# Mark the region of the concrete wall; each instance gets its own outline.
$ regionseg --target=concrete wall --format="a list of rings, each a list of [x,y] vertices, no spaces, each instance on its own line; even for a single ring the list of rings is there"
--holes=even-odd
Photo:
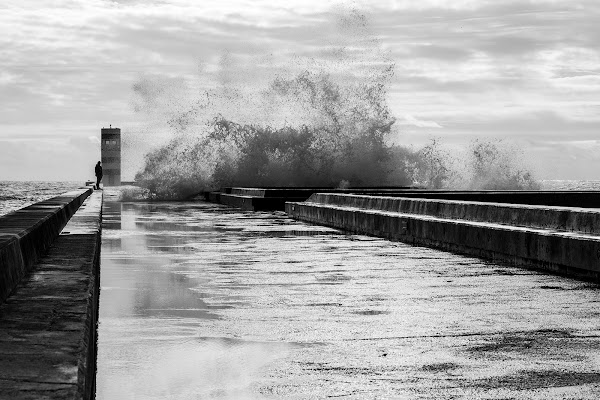
[[[0,304],[2,304],[11,292],[31,267],[44,254],[66,224],[83,202],[93,191],[89,188],[82,188],[24,208],[0,217]]]
[[[465,201],[506,203],[536,205],[557,206],[587,208],[600,208],[600,191],[519,191],[503,190],[495,191],[491,190],[479,191],[426,190],[418,189],[411,189],[393,192],[391,191],[368,192],[373,195],[418,198],[439,199]]]
[[[93,399],[95,395],[96,349],[98,313],[100,244],[102,192],[96,191],[88,197],[51,245],[48,251],[30,270],[0,307],[0,399]]]
[[[256,188],[232,187],[225,189],[225,193],[234,195],[260,197],[295,198],[301,198],[304,200],[308,199],[313,193],[349,193],[360,194],[375,193],[379,194],[386,193],[400,193],[409,188],[398,187],[394,188],[349,188],[345,189],[329,188],[302,187],[292,188]]]
[[[378,193],[382,191],[396,193],[404,188],[393,188],[388,189],[382,188],[339,189],[329,188],[310,188],[306,187],[296,188],[255,188],[231,187],[222,189],[220,192],[211,192],[205,198],[209,201],[215,202],[249,211],[268,211],[277,210],[284,211],[286,202],[291,201],[303,201],[307,199],[315,192],[340,193],[370,193],[374,191]]]
[[[238,208],[249,211],[265,211],[278,210],[283,211],[285,208],[285,203],[288,201],[302,201],[306,198],[288,197],[268,197],[256,196],[242,195],[219,193],[221,194],[209,194],[208,200],[220,203],[232,207]]]
[[[290,216],[302,220],[343,229],[352,232],[383,237],[416,245],[423,245],[528,267],[546,270],[575,277],[597,281],[600,277],[600,238],[597,234],[600,218],[597,211],[559,207],[543,207],[416,199],[403,199],[387,197],[317,194],[304,203],[286,203],[286,211]]]
[[[254,188],[231,187],[222,189],[219,193],[232,196],[224,199],[222,203],[235,207],[244,207],[248,210],[284,210],[284,201],[304,201],[315,193],[347,194],[410,198],[420,198],[476,202],[537,205],[586,208],[600,208],[600,192],[578,191],[473,191],[432,190],[397,187],[393,188],[378,187],[368,188],[350,188],[346,189],[301,187],[297,188]],[[251,197],[257,199],[272,199],[271,201],[265,200],[257,200],[251,207],[245,197]],[[221,197],[206,197],[210,201],[220,202]]]
[[[324,193],[313,194],[308,201],[314,203],[374,210],[434,216],[440,218],[464,220],[496,223],[506,225],[600,234],[600,209],[595,209],[530,205],[498,203],[485,203],[479,202],[391,197],[381,196],[344,195]]]

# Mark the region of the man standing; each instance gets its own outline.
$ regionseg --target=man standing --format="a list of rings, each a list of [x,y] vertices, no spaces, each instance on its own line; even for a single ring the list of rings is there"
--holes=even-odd
[[[101,160],[100,162],[99,160],[95,167],[95,174],[97,178],[96,186],[95,189],[100,189],[100,182],[103,176],[103,172],[101,164]]]

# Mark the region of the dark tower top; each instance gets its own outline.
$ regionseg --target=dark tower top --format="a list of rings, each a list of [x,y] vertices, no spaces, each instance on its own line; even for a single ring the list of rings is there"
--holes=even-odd
[[[112,134],[116,134],[120,136],[121,131],[120,128],[114,128],[110,127],[112,128],[102,128],[101,131],[102,136],[106,135],[105,134],[109,135]]]

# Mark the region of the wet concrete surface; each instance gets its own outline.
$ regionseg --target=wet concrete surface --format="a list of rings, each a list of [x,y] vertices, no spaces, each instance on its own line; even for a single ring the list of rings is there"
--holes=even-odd
[[[104,201],[103,220],[97,399],[333,399],[588,399],[600,396],[600,291],[597,285],[510,267],[453,254],[360,235],[347,235],[340,231],[294,221],[281,212],[245,212],[208,203],[123,203]]]
[[[87,198],[68,222],[58,237],[54,239],[47,252],[36,262],[11,293],[4,304],[0,305],[0,399],[93,399],[96,357],[96,320],[98,307],[100,232],[102,193],[95,192]],[[0,268],[8,266],[0,263]]]

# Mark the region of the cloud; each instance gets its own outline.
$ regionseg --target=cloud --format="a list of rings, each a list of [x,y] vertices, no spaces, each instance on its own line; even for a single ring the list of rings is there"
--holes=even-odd
[[[566,117],[555,111],[545,110],[529,110],[526,112],[517,112],[497,117],[492,119],[476,121],[467,128],[470,130],[479,130],[487,132],[502,132],[506,134],[513,134],[530,136],[561,137],[572,141],[574,135],[581,140],[596,136],[600,128],[600,119],[594,120],[577,120]],[[465,128],[469,124],[464,124]]]
[[[68,137],[68,140],[66,148],[71,147],[75,151],[88,153],[86,154],[98,153],[100,149],[100,140],[98,136],[88,136],[79,135]]]
[[[442,128],[442,126],[437,123],[433,121],[420,120],[409,114],[405,114],[403,120],[398,124],[403,125],[410,125],[421,128]]]
[[[500,135],[538,139],[544,136],[588,140],[597,132],[598,98],[600,94],[600,23],[600,3],[593,0],[573,2],[556,1],[436,0],[377,0],[353,3],[354,11],[343,2],[292,0],[286,2],[235,0],[200,2],[193,0],[91,0],[87,1],[63,0],[29,2],[6,0],[0,6],[0,70],[2,139],[22,137],[79,135],[83,138],[95,134],[101,125],[136,126],[148,124],[148,116],[133,112],[141,97],[132,91],[133,84],[158,75],[173,94],[167,98],[176,107],[185,108],[185,91],[202,91],[226,75],[229,86],[261,85],[271,76],[284,75],[292,69],[336,64],[340,78],[348,80],[363,73],[370,59],[388,59],[395,62],[395,77],[390,88],[390,100],[402,130],[419,132],[432,128],[447,136]],[[234,62],[226,68],[219,62],[227,52]]]
[[[0,180],[37,180],[60,181],[83,181],[94,174],[92,161],[96,159],[98,151],[94,148],[88,149],[82,149],[74,146],[66,138],[26,138],[4,139],[0,138]]]
[[[0,86],[6,85],[13,84],[17,81],[18,77],[18,75],[4,71],[0,71]]]

